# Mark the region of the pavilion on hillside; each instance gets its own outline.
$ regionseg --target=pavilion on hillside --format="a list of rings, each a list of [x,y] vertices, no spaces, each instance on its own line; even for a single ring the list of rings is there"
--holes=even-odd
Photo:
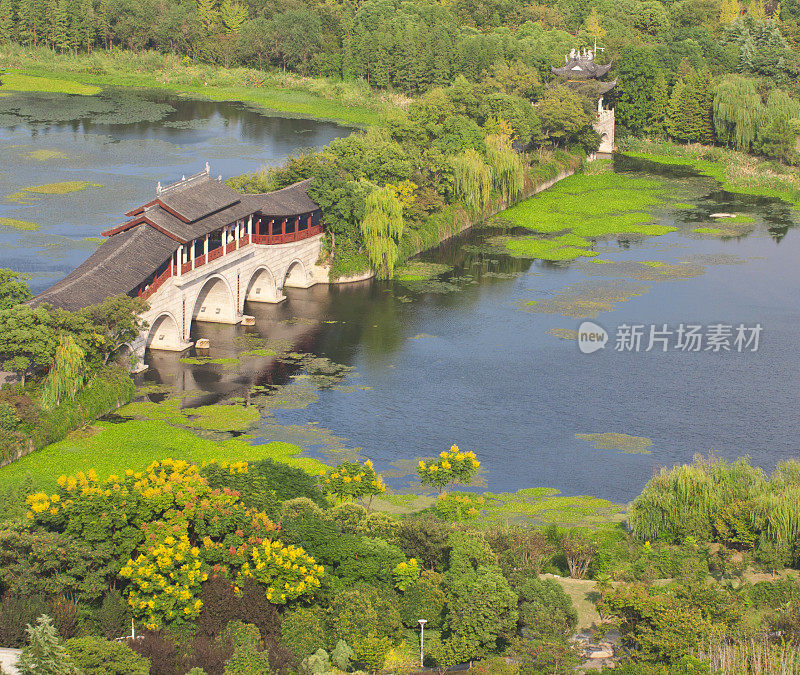
[[[569,87],[586,95],[598,97],[597,114],[593,127],[601,137],[600,143],[596,156],[609,157],[613,154],[615,139],[615,110],[604,107],[604,96],[616,86],[617,80],[609,81],[600,80],[612,69],[612,64],[599,64],[594,60],[595,52],[584,49],[580,50],[572,49],[569,55],[565,56],[565,66],[551,67],[551,71]]]

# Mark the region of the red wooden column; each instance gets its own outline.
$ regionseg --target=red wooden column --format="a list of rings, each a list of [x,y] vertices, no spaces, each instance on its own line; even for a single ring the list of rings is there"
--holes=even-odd
[[[282,221],[281,226],[281,243],[284,243],[286,232],[287,219],[285,217]]]

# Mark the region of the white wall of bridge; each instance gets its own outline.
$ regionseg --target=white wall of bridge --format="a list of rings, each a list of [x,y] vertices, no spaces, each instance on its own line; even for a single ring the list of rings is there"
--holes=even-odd
[[[263,245],[249,244],[179,276],[171,276],[147,301],[151,308],[141,316],[150,326],[133,345],[135,351],[142,357],[146,348],[174,351],[181,351],[191,346],[190,335],[193,320],[232,324],[242,322],[245,301],[277,303],[285,299],[283,287],[297,287],[306,288],[327,279],[327,271],[316,265],[320,255],[323,234],[297,242],[275,245]]]

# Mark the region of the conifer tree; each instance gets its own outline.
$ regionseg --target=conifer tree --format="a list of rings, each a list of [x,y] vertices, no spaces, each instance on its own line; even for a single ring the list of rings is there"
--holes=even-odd
[[[11,41],[14,35],[14,5],[13,0],[0,0],[0,43],[2,42]]]
[[[18,9],[17,26],[17,33],[19,41],[24,45],[29,46],[36,46],[37,42],[37,30],[38,26],[37,5],[37,0],[20,0]]]
[[[648,133],[657,136],[663,136],[666,132],[669,102],[669,87],[665,76],[663,72],[659,72],[656,77],[653,89],[653,95],[648,122],[647,129]]]
[[[79,671],[65,647],[61,643],[49,616],[43,615],[38,618],[36,627],[28,625],[26,629],[29,637],[29,645],[24,648],[18,660],[16,668],[21,675],[79,675]]]
[[[684,127],[684,102],[686,87],[683,79],[678,79],[673,87],[668,104],[667,117],[667,133],[672,139],[679,140],[685,140],[683,131]]]

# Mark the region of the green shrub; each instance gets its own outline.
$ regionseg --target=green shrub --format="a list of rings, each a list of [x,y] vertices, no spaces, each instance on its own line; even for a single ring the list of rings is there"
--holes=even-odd
[[[400,610],[401,617],[405,626],[411,628],[417,628],[419,619],[427,619],[426,628],[434,629],[441,628],[446,601],[446,596],[441,587],[442,581],[441,575],[434,572],[423,571],[418,579],[406,589],[402,595]]]
[[[565,636],[573,633],[577,625],[578,616],[570,598],[559,583],[552,579],[541,579],[527,576],[519,578],[512,578],[512,587],[519,597],[518,607],[519,615],[519,624],[522,629],[538,636]]]
[[[330,640],[327,635],[324,610],[318,604],[310,607],[296,607],[287,611],[283,618],[281,626],[281,634],[286,645],[293,651],[297,658],[303,659],[330,645]]]
[[[800,602],[800,584],[796,578],[787,578],[771,581],[761,581],[749,587],[749,597],[754,607],[759,608],[769,608],[776,609],[780,607],[786,606],[793,602]]]
[[[67,650],[81,670],[87,675],[148,675],[150,671],[150,664],[148,660],[134,652],[126,643],[92,636],[69,639],[65,644]]]
[[[125,634],[130,625],[131,615],[129,606],[122,594],[117,589],[112,589],[106,593],[100,607],[96,613],[96,619],[101,632],[107,639],[114,639]]]
[[[36,624],[36,619],[47,612],[47,606],[43,596],[34,594],[26,595],[6,594],[0,603],[0,643],[5,647],[23,647],[27,639],[26,626]]]

